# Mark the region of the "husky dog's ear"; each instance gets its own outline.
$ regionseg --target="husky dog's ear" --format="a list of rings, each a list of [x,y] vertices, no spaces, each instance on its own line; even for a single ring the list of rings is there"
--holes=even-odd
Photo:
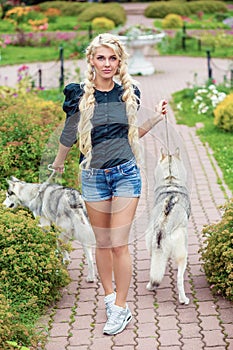
[[[12,180],[6,179],[6,183],[7,182],[9,186],[13,186],[13,184],[14,184]]]
[[[165,159],[166,155],[166,153],[165,153],[163,148],[162,147],[160,151],[161,153],[161,160]]]
[[[13,176],[10,177],[11,181],[16,182],[20,182],[20,180]]]
[[[178,158],[179,160],[180,158],[180,150],[178,146],[175,151],[175,152],[174,156]]]
[[[20,180],[13,176],[11,176],[10,179],[6,179],[7,183],[8,183],[9,187],[13,188],[15,185],[15,184],[20,182]]]

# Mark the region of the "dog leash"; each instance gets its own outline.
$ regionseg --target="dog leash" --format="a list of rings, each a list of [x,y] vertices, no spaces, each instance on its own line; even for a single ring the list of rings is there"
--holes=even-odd
[[[171,156],[169,142],[168,124],[167,112],[165,115],[165,123],[166,139],[166,143],[167,151],[168,159],[169,171],[169,175],[170,179],[172,179],[171,164]]]

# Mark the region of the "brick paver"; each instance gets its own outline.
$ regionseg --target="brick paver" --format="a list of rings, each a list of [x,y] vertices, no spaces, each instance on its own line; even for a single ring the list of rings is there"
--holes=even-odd
[[[224,203],[227,197],[233,196],[223,181],[223,187],[218,186],[217,176],[222,177],[221,171],[218,167],[208,146],[202,144],[196,134],[196,128],[190,128],[183,125],[176,125],[173,113],[170,107],[168,112],[171,142],[171,147],[180,146],[189,172],[189,185],[191,192],[192,211],[189,223],[189,238],[188,247],[189,253],[187,270],[185,276],[185,288],[191,304],[184,306],[179,304],[177,296],[176,279],[177,270],[172,261],[168,264],[165,276],[156,293],[148,292],[145,285],[148,283],[150,259],[145,245],[144,232],[148,222],[152,202],[153,172],[161,145],[165,141],[164,124],[153,129],[151,133],[143,138],[143,144],[145,151],[145,174],[149,190],[143,194],[132,230],[130,246],[133,262],[133,274],[129,294],[129,304],[133,314],[133,320],[123,333],[112,337],[104,336],[101,331],[106,320],[103,299],[103,290],[98,279],[95,283],[86,283],[85,278],[87,266],[82,250],[78,243],[73,243],[72,262],[68,267],[72,280],[69,286],[64,289],[63,297],[51,311],[47,325],[49,329],[46,350],[121,350],[146,350],[150,349],[167,350],[199,350],[203,349],[228,350],[233,350],[233,304],[218,296],[213,296],[205,277],[201,264],[199,250],[202,244],[202,226],[220,220],[221,216],[218,206]],[[162,97],[170,101],[172,92],[180,90],[193,83],[194,74],[197,73],[198,84],[207,81],[207,67],[205,58],[163,57],[157,56],[149,57],[156,68],[156,73],[150,77],[140,76],[135,78],[139,81],[142,94],[142,108],[146,117]],[[151,20],[145,19],[137,9],[128,16],[129,23],[152,23]],[[227,64],[226,60],[214,60],[223,70],[214,70],[215,79],[220,83],[223,79],[223,72]],[[48,73],[47,81],[54,86],[58,85]],[[66,62],[67,70],[71,71],[75,68],[72,62]],[[12,78],[9,83],[14,84],[13,74],[9,67],[7,71]],[[78,61],[79,67],[83,70],[85,66],[84,61]],[[137,4],[127,4],[128,8]],[[36,64],[29,66],[35,69]],[[55,70],[52,75],[57,77]]]

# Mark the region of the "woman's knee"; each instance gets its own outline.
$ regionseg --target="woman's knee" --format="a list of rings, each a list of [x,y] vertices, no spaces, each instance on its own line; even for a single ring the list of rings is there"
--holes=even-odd
[[[123,245],[125,246],[120,246],[114,247],[112,248],[112,252],[114,255],[114,256],[118,257],[124,255],[129,254],[128,245]]]

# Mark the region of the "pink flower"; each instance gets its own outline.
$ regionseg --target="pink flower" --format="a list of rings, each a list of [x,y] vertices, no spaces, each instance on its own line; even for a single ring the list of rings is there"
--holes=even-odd
[[[11,38],[7,36],[4,41],[5,45],[7,45],[11,44]]]
[[[30,68],[28,66],[24,65],[23,65],[18,69],[18,73],[25,71],[26,71]]]

